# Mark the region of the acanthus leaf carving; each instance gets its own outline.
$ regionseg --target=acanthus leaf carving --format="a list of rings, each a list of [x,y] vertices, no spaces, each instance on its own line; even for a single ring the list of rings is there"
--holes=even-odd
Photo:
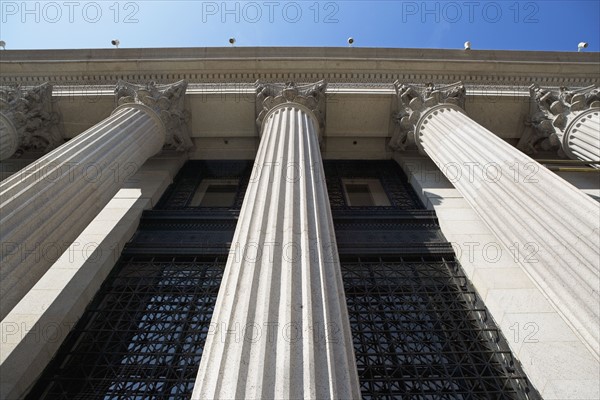
[[[142,104],[152,109],[159,116],[166,128],[166,133],[165,148],[170,148],[180,151],[185,151],[191,148],[193,144],[190,138],[190,132],[189,123],[191,118],[189,113],[185,108],[185,94],[188,83],[184,80],[168,85],[157,85],[154,81],[144,85],[138,85],[119,80],[115,89],[115,98],[118,106],[130,103],[135,103]]]
[[[413,86],[401,83],[397,81],[393,83],[396,93],[397,105],[397,109],[393,117],[395,124],[395,129],[391,139],[388,145],[394,150],[407,150],[416,146],[415,128],[420,118],[428,109],[441,104],[451,104],[464,109],[465,104],[466,92],[464,85],[460,82],[438,88],[432,83],[427,84],[425,88],[421,90]]]
[[[592,108],[600,108],[600,91],[598,85],[592,85],[575,90],[571,90],[564,86],[555,91],[542,88],[537,84],[533,84],[529,87],[530,97],[530,113],[526,125],[531,128],[522,136],[517,147],[528,154],[534,154],[541,150],[546,151],[557,151],[560,157],[565,157],[565,153],[562,147],[562,139],[570,122],[583,112]]]
[[[288,82],[284,85],[278,84],[256,82],[256,121],[259,129],[269,111],[280,104],[289,103],[297,103],[303,105],[311,111],[319,123],[321,135],[324,131],[325,126],[326,106],[326,92],[327,83],[323,80],[313,84],[299,86],[292,82]]]
[[[26,89],[21,86],[0,88],[0,111],[13,125],[16,130],[18,140],[16,154],[19,155],[29,150],[48,152],[64,143],[63,135],[60,130],[60,115],[52,110],[52,85],[47,82],[41,85]]]

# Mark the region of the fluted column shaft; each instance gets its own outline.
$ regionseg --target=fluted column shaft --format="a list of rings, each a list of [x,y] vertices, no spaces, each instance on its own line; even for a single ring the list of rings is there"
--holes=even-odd
[[[112,115],[83,133],[46,155],[0,184],[0,223],[2,252],[1,256],[0,293],[1,320],[9,312],[118,191],[124,181],[129,177],[150,157],[160,151],[165,141],[165,129],[163,123],[153,110],[141,104],[126,104],[117,108]]]
[[[245,198],[219,293],[193,394],[193,399],[244,398],[281,399],[285,398],[352,399],[360,398],[353,348],[329,203],[318,140],[318,123],[309,109],[295,103],[285,103],[272,109],[265,118],[262,127],[262,136],[252,176]]]
[[[0,114],[0,162],[9,158],[14,154],[18,147],[18,134],[16,129],[8,117],[1,113]]]
[[[417,140],[420,147],[438,166],[514,256],[594,351],[598,354],[598,326],[600,302],[598,293],[600,260],[600,236],[599,231],[600,205],[586,195],[466,116],[458,107],[446,104],[434,107],[422,116],[416,128]]]
[[[583,112],[576,117],[568,126],[563,137],[561,138],[563,151],[569,158],[584,161],[600,161],[600,108],[594,108]],[[595,168],[600,168],[600,164],[594,164]]]

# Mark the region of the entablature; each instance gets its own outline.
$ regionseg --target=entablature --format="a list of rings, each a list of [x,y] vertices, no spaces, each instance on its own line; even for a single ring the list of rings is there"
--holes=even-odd
[[[61,114],[65,140],[74,137],[110,115],[114,108],[114,87],[120,79],[140,86],[154,82],[159,85],[186,80],[185,110],[190,116],[190,136],[195,145],[191,158],[229,157],[234,158],[253,158],[258,145],[258,133],[256,127],[256,81],[266,84],[293,82],[300,86],[324,80],[328,83],[325,93],[327,111],[322,148],[325,158],[389,158],[392,152],[390,141],[394,136],[397,102],[394,81],[402,82],[422,91],[430,82],[440,88],[461,80],[466,88],[465,111],[472,119],[515,146],[524,133],[529,116],[529,88],[533,83],[553,91],[563,86],[575,89],[599,84],[600,53],[533,52],[513,51],[476,51],[421,49],[331,48],[237,48],[106,49],[70,50],[8,50],[2,52],[0,86],[34,86],[47,82],[53,85],[53,108]]]
[[[111,85],[119,79],[134,83],[154,81],[162,85],[185,79],[189,84],[210,82],[217,83],[236,82],[253,83],[257,81],[309,83],[324,79],[330,84],[336,83],[371,84],[375,86],[398,80],[402,82],[448,84],[460,81],[465,83],[492,86],[527,86],[534,82],[544,86],[583,86],[599,82],[598,68],[600,53],[537,52],[517,51],[472,51],[431,49],[270,47],[236,47],[230,48],[96,49],[70,50],[7,50],[2,52],[0,84],[38,84],[50,82],[56,85]]]

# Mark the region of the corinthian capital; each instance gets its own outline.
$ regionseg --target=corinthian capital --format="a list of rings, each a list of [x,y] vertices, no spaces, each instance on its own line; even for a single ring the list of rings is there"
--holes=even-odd
[[[264,84],[257,82],[256,93],[256,107],[257,123],[260,128],[265,117],[269,111],[280,104],[289,103],[296,103],[304,106],[311,111],[319,123],[321,133],[324,130],[326,109],[325,91],[327,85],[325,81],[320,81],[313,84],[298,86],[294,82],[289,82],[285,84]]]
[[[410,85],[402,84],[397,81],[394,83],[397,99],[397,109],[393,117],[396,123],[395,131],[389,145],[393,150],[404,150],[415,145],[415,129],[418,122],[422,115],[433,107],[443,104],[449,104],[464,109],[466,91],[462,82],[459,82],[438,88],[433,83],[429,83],[423,90]]]
[[[187,87],[187,82],[183,80],[169,85],[157,85],[153,81],[145,85],[138,85],[119,80],[117,84],[115,91],[116,102],[118,106],[130,103],[142,104],[152,109],[160,117],[166,128],[166,134],[165,147],[175,149],[179,151],[184,151],[192,147],[192,143],[189,132],[189,122],[190,116],[185,107],[185,94]]]
[[[558,150],[559,154],[563,156],[563,150],[561,146],[562,139],[569,125],[579,114],[592,108],[600,108],[600,91],[597,84],[575,90],[570,90],[564,86],[555,91],[542,88],[538,84],[534,84],[529,87],[530,95],[530,112],[528,123],[533,129],[522,136],[517,148],[527,153],[534,153],[540,150]]]
[[[14,130],[17,143],[13,143],[13,147],[18,152],[33,150],[47,152],[60,145],[64,142],[62,135],[59,129],[59,114],[52,111],[52,85],[46,83],[26,90],[19,86],[12,88],[0,88],[0,112],[12,126],[6,128]]]

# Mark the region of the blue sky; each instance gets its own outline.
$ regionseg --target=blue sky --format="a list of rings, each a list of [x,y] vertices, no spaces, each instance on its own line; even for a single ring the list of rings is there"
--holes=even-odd
[[[229,46],[228,39],[235,36],[237,46],[346,46],[347,37],[355,37],[355,47],[389,47],[461,49],[466,40],[471,41],[473,49],[575,51],[580,41],[589,42],[588,51],[600,51],[600,0],[574,1],[281,1],[115,1],[60,0],[54,1],[0,1],[0,38],[5,41],[7,49],[108,48],[112,39],[119,38],[122,48],[145,47],[206,47]]]

